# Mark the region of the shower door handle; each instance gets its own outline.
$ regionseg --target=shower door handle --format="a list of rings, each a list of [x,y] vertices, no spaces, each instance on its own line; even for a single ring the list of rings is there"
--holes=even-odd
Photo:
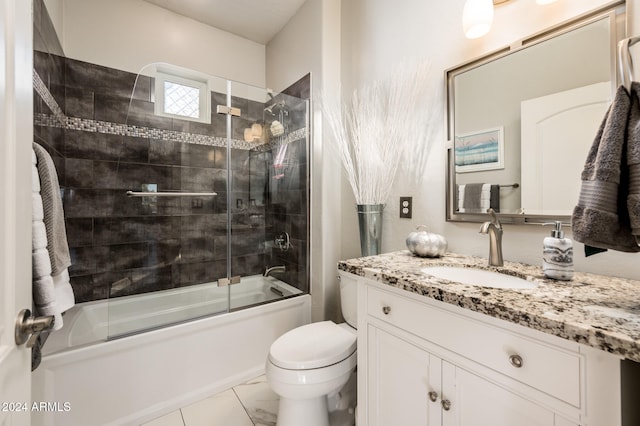
[[[31,316],[31,311],[28,309],[22,309],[19,313],[16,319],[15,332],[15,343],[19,346],[26,343],[26,348],[32,348],[41,332],[50,330],[54,327],[55,320],[54,316],[41,316],[37,317]]]

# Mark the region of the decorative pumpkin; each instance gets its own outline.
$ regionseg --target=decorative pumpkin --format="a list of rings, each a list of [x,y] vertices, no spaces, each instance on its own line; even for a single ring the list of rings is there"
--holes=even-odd
[[[415,255],[422,257],[439,257],[444,255],[447,249],[447,240],[441,235],[433,233],[427,231],[427,227],[425,225],[421,225],[416,228],[416,231],[410,233],[406,239],[406,244],[409,251]]]

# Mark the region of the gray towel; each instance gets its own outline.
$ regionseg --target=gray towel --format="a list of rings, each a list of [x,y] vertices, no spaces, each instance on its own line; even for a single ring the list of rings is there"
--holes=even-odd
[[[486,212],[488,208],[492,208],[496,212],[500,212],[500,186],[496,184],[476,183],[466,184],[458,185],[458,195],[459,199],[458,204],[458,210],[461,212]]]
[[[615,97],[604,118],[588,154],[582,176],[582,184],[578,204],[574,209],[572,217],[573,238],[589,246],[626,252],[639,252],[640,248],[632,234],[626,197],[629,193],[629,168],[626,161],[627,141],[627,130],[638,125],[639,114],[631,114],[631,97],[622,85],[617,91]],[[629,123],[632,118],[635,123]]]
[[[626,157],[629,173],[629,185],[627,199],[627,207],[629,215],[632,234],[635,239],[637,244],[640,244],[640,98],[640,83],[636,82],[632,82],[631,93],[631,107],[629,119],[629,123],[627,127],[627,142]]]
[[[481,208],[481,196],[483,184],[481,183],[474,183],[465,185],[464,198],[463,204],[465,209],[472,211],[479,211]]]
[[[44,220],[47,236],[47,247],[51,263],[52,275],[58,275],[71,265],[64,220],[64,216],[62,202],[56,169],[52,159],[45,149],[33,142],[33,148],[36,154],[37,160],[37,167],[40,180],[40,193],[42,197],[42,202],[44,210]]]
[[[490,190],[490,207],[497,213],[501,212],[500,211],[500,185],[494,184],[492,184]]]

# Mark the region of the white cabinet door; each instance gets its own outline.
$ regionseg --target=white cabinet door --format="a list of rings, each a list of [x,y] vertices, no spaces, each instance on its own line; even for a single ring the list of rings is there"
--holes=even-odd
[[[441,416],[440,399],[433,403],[429,398],[429,392],[435,392],[440,396],[441,360],[420,348],[373,326],[368,325],[367,391],[367,426],[422,426],[431,425],[436,426],[441,424]]]
[[[450,408],[443,411],[443,426],[554,426],[554,413],[506,389],[450,363],[442,361],[443,399],[450,401]]]

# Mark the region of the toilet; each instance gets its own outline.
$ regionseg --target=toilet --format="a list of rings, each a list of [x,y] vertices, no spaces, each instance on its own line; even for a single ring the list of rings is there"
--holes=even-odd
[[[277,421],[277,426],[333,426],[352,425],[353,421],[345,418],[346,411],[352,420],[355,409],[355,392],[345,391],[343,396],[340,392],[348,381],[355,387],[354,373],[356,365],[356,333],[357,281],[342,274],[338,277],[340,282],[341,309],[346,322],[339,324],[330,321],[316,322],[296,328],[282,335],[271,345],[266,364],[266,379],[271,388],[280,398]],[[335,421],[330,424],[330,411],[341,410],[343,415],[331,416]]]

